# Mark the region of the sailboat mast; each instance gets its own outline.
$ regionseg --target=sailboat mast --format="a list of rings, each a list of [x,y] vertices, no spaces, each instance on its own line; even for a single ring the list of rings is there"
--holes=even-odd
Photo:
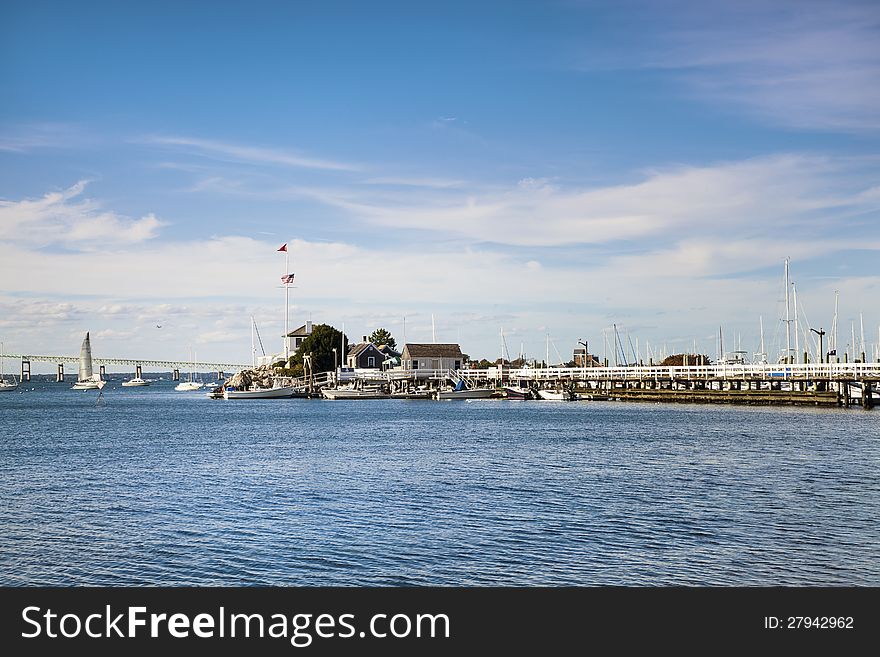
[[[794,310],[794,325],[795,347],[795,357],[792,362],[795,364],[800,361],[799,331],[798,322],[798,313],[796,289],[796,285],[792,283],[793,302]]]
[[[255,342],[254,329],[255,323],[254,318],[255,317],[251,316],[251,338],[252,364],[252,368],[256,368],[256,359]],[[285,336],[285,342],[288,340]]]
[[[503,327],[501,327],[500,332],[501,343],[500,348],[500,356],[498,372],[498,378],[499,382],[503,382],[503,375],[504,353],[504,342]]]
[[[861,347],[860,352],[861,354],[866,355],[867,350],[865,344],[864,326],[863,317],[863,313],[860,312],[860,343]],[[866,361],[866,357],[861,360]]]
[[[856,358],[856,346],[855,339],[854,324],[854,320],[851,324],[851,330],[852,334],[851,338],[852,352],[852,361],[855,362]]]
[[[838,362],[839,362],[839,354],[837,353],[838,347],[838,335],[839,329],[838,320],[839,298],[839,291],[835,290],[835,307],[832,325],[832,336],[834,343],[829,351],[834,351]]]
[[[765,345],[764,336],[763,317],[759,315],[760,329],[760,350],[763,357],[765,354]]]
[[[784,262],[785,302],[785,313],[786,335],[786,362],[790,362],[791,352],[791,339],[790,316],[790,311],[789,292],[790,288],[789,277],[789,258],[786,258]]]

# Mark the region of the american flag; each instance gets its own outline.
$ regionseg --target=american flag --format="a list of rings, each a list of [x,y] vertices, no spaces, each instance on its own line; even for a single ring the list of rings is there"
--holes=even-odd
[[[294,282],[294,276],[296,276],[292,273],[288,273],[290,274],[283,275],[281,278],[281,282],[284,284],[289,284]]]

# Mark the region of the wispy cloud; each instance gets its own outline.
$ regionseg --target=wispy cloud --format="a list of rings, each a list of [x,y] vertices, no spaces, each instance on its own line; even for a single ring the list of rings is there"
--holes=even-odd
[[[641,181],[628,184],[582,189],[556,186],[542,179],[526,179],[503,190],[449,192],[433,197],[400,193],[372,199],[325,192],[321,199],[372,223],[392,228],[418,229],[475,241],[511,245],[540,247],[654,240],[655,245],[697,237],[724,239],[725,234],[783,239],[796,225],[799,236],[827,238],[833,230],[835,218],[880,211],[880,200],[873,191],[874,179],[857,161],[804,155],[781,155],[701,167],[677,166],[646,172]]]
[[[96,139],[91,136],[87,136],[78,125],[64,123],[30,123],[16,126],[6,126],[0,133],[0,152],[19,153],[29,153],[38,149],[54,149],[80,147]]]
[[[735,3],[720,9],[716,4],[686,3],[681,7],[679,27],[662,33],[661,42],[645,65],[676,70],[695,95],[722,104],[743,109],[778,124],[802,128],[854,131],[877,131],[880,127],[880,19],[880,7],[874,2],[809,2],[797,1],[765,4]]]
[[[139,219],[130,219],[112,211],[104,210],[99,202],[80,198],[89,181],[83,180],[62,191],[50,192],[40,198],[14,201],[0,199],[0,241],[22,244],[39,247],[58,244],[81,250],[94,251],[103,247],[138,243],[154,238],[164,223],[151,213]]]
[[[315,158],[284,150],[229,143],[220,141],[180,136],[151,136],[140,139],[141,142],[183,149],[205,156],[225,160],[300,168],[336,171],[356,171],[363,168],[354,164]]]
[[[661,4],[639,0],[622,4],[618,16],[607,24],[617,46],[609,48],[604,41],[581,41],[564,55],[577,69],[589,71],[637,69],[666,72],[688,97],[779,126],[802,129],[860,133],[880,131],[880,37],[880,5],[873,1],[780,0],[773,2],[703,2],[695,0],[675,0]]]
[[[362,184],[410,187],[417,187],[438,188],[442,189],[449,188],[460,187],[465,184],[463,180],[434,177],[414,177],[392,176],[376,177],[363,180]]]

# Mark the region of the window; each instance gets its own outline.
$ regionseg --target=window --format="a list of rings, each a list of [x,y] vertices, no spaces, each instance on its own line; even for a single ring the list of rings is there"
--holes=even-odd
[[[459,370],[457,369],[461,369],[461,361],[457,360],[455,361],[454,362],[454,369]]]
[[[373,356],[369,356],[367,360],[368,365],[369,369],[375,367],[375,357]]]
[[[418,361],[417,359],[413,359],[411,362],[411,369],[415,370],[419,369],[418,365]]]

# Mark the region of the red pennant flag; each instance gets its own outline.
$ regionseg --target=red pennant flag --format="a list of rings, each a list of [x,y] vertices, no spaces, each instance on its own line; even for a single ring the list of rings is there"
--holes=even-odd
[[[287,252],[287,243],[286,243],[282,245],[277,251],[282,252]]]

